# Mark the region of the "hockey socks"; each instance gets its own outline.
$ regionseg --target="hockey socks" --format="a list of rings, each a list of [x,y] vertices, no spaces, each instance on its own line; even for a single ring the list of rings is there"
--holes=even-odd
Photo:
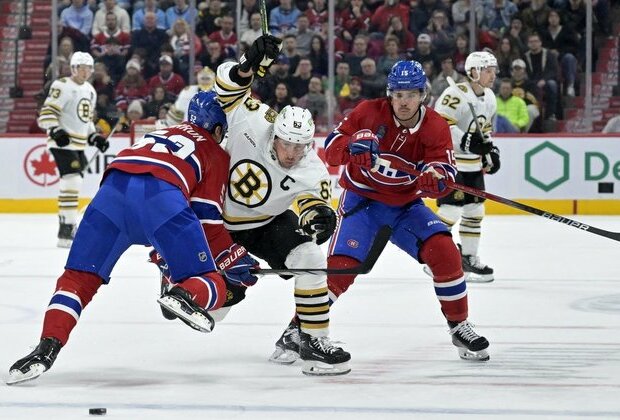
[[[224,304],[226,297],[226,285],[222,276],[215,272],[211,272],[198,276],[191,277],[175,285],[189,292],[192,300],[200,307],[207,310],[214,310],[219,308]]]
[[[466,285],[461,264],[461,256],[450,236],[441,234],[436,234],[425,241],[420,251],[421,260],[428,265],[433,274],[434,286],[436,295],[440,302],[442,311],[449,321],[460,322],[468,318],[468,306]]]
[[[95,274],[91,273],[67,269],[57,281],[56,290],[50,301],[48,308],[45,314],[41,338],[52,337],[57,338],[64,347],[73,328],[76,326],[82,311],[92,299],[98,289],[102,284],[101,278]]]

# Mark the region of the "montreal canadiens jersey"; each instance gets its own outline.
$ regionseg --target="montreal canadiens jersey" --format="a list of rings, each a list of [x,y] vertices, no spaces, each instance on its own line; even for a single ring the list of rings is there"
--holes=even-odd
[[[38,119],[38,124],[41,129],[47,130],[53,127],[59,126],[69,134],[71,142],[63,149],[78,150],[84,150],[86,145],[88,136],[96,131],[93,121],[97,98],[96,89],[87,81],[79,85],[69,77],[64,77],[53,82],[50,88],[49,93],[41,109]],[[53,140],[48,139],[48,147],[58,147]]]
[[[192,208],[200,220],[209,242],[212,253],[216,255],[231,246],[232,240],[226,231],[221,217],[228,173],[229,156],[207,131],[189,123],[185,123],[148,133],[140,141],[129,148],[122,150],[107,168],[104,177],[111,169],[136,174],[150,174],[178,187],[188,199]]]
[[[483,95],[477,96],[473,91],[469,82],[457,83],[456,88],[448,86],[435,103],[435,109],[448,123],[450,127],[458,171],[464,172],[474,172],[482,170],[482,163],[481,156],[473,153],[465,153],[460,147],[461,140],[465,132],[476,132],[476,125],[468,104],[464,99],[472,103],[483,133],[490,138],[493,123],[492,121],[496,113],[496,97],[491,89],[485,87]],[[454,91],[459,88],[460,92]]]
[[[331,197],[331,186],[330,179],[324,164],[313,149],[309,150],[304,158],[294,167],[287,169],[281,167],[275,155],[272,151],[273,127],[277,113],[273,109],[250,96],[251,79],[247,78],[247,85],[242,86],[231,80],[229,73],[237,63],[230,62],[220,65],[217,70],[216,91],[227,117],[228,129],[226,148],[231,160],[226,199],[224,205],[224,225],[230,230],[243,230],[263,226],[288,209],[295,203],[300,211],[317,204],[329,204]]]
[[[369,129],[379,137],[379,152],[382,159],[393,161],[400,161],[417,165],[421,170],[426,163],[441,167],[452,181],[456,173],[449,127],[444,120],[432,109],[422,105],[420,121],[412,128],[403,127],[393,115],[390,103],[387,98],[362,101],[336,128],[326,139],[325,149],[327,162],[331,165],[346,165],[339,181],[340,185],[361,195],[386,204],[402,206],[420,197],[419,191],[415,186],[416,177],[397,170],[380,166],[376,172],[371,171],[349,162],[349,154],[348,145],[353,134],[362,129]]]

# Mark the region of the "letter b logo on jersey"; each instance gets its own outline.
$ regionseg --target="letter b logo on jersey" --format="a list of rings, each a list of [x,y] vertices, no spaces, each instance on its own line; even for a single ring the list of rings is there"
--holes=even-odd
[[[272,182],[268,172],[264,167],[257,162],[245,159],[236,163],[231,169],[229,175],[229,183],[228,194],[230,199],[239,204],[249,207],[257,207],[265,203],[269,196],[272,188]]]

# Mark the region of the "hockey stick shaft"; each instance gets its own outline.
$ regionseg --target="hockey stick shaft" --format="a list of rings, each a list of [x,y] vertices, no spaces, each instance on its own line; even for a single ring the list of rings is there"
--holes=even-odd
[[[332,269],[326,268],[322,269],[310,268],[280,269],[254,269],[250,270],[253,274],[262,275],[274,274],[277,275],[295,275],[302,274],[325,275],[351,275],[366,274],[370,272],[384,249],[391,236],[392,231],[389,226],[384,226],[379,229],[374,239],[373,243],[364,261],[359,266],[343,269]]]
[[[265,35],[269,34],[269,30],[267,17],[266,4],[266,0],[259,0],[259,12],[261,20],[261,24],[262,34]]]
[[[581,222],[521,203],[488,192],[464,185],[446,179],[443,180],[448,188],[461,191],[481,198],[492,200],[523,211],[540,216],[550,220],[588,232],[611,239],[616,241],[620,241],[620,232],[613,232],[591,226]],[[376,164],[384,167],[396,169],[414,176],[418,176],[422,173],[417,169],[415,165],[401,161],[392,162],[379,158]]]
[[[92,164],[102,152],[98,149],[96,151],[87,163],[86,167],[81,171],[84,173],[89,169]],[[109,141],[115,133],[117,129],[118,125],[118,120],[117,122],[112,129],[109,134],[105,139]]]
[[[483,139],[485,138],[479,121],[473,103],[466,98],[461,92],[456,83],[450,76],[446,76],[446,80],[451,88],[452,87],[454,91],[456,91],[459,96],[461,100],[465,101],[467,104],[475,124],[477,130],[480,135]],[[492,167],[493,166],[492,159],[488,153],[485,157],[487,161],[487,166]]]

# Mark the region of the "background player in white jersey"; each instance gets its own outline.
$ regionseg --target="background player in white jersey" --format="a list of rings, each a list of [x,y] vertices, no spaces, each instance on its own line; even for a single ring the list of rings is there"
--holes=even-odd
[[[58,247],[71,247],[78,215],[78,198],[83,179],[83,171],[87,163],[84,152],[87,143],[97,147],[101,152],[105,152],[109,146],[108,140],[96,132],[93,117],[97,99],[96,91],[88,81],[93,71],[93,59],[88,53],[75,52],[70,59],[71,77],[63,77],[53,82],[38,119],[40,129],[47,130],[48,138],[47,144],[54,158],[60,174],[58,203],[59,207],[59,220]]]
[[[500,169],[500,153],[498,148],[493,145],[491,136],[492,120],[496,112],[496,98],[491,88],[496,78],[497,60],[490,52],[473,52],[467,57],[465,65],[468,81],[447,88],[437,100],[435,110],[446,119],[450,127],[458,171],[456,181],[465,185],[484,190],[484,173],[493,174]],[[481,223],[485,214],[484,199],[453,190],[450,194],[437,200],[439,206],[438,215],[450,228],[461,219],[459,229],[463,269],[469,281],[491,282],[494,278],[492,268],[481,262],[478,253],[481,231]],[[478,130],[468,102],[472,102],[482,134]]]
[[[208,91],[213,88],[215,81],[215,74],[209,67],[205,67],[196,74],[196,79],[198,84],[186,86],[179,94],[178,98],[169,110],[166,116],[166,124],[167,126],[179,124],[183,121],[187,121],[187,113],[189,102],[195,94],[201,91]]]
[[[254,73],[269,67],[280,51],[280,40],[270,35],[263,35],[257,39],[241,58],[240,63],[230,62],[220,65],[217,70],[216,91],[227,119],[229,130],[225,147],[231,158],[227,194],[223,210],[223,220],[234,241],[243,246],[252,254],[263,259],[273,268],[326,268],[326,260],[318,245],[330,237],[335,227],[336,217],[330,205],[331,189],[328,173],[312,147],[315,126],[309,111],[298,107],[287,106],[279,114],[268,106],[251,97],[251,86]],[[297,335],[297,348],[292,359],[288,359],[283,345],[278,347],[271,359],[281,363],[293,363],[298,356],[304,361],[303,373],[310,375],[336,375],[349,373],[350,354],[331,343],[328,337],[329,315],[329,301],[326,276],[302,274],[295,277],[295,304],[300,327],[296,323],[288,334]],[[232,298],[234,304],[244,298],[245,290],[229,287],[229,292],[238,296]],[[213,314],[214,318],[222,319],[228,311],[228,307]],[[165,262],[151,258],[162,270],[165,283]],[[290,208],[295,203],[301,212],[299,218]]]

